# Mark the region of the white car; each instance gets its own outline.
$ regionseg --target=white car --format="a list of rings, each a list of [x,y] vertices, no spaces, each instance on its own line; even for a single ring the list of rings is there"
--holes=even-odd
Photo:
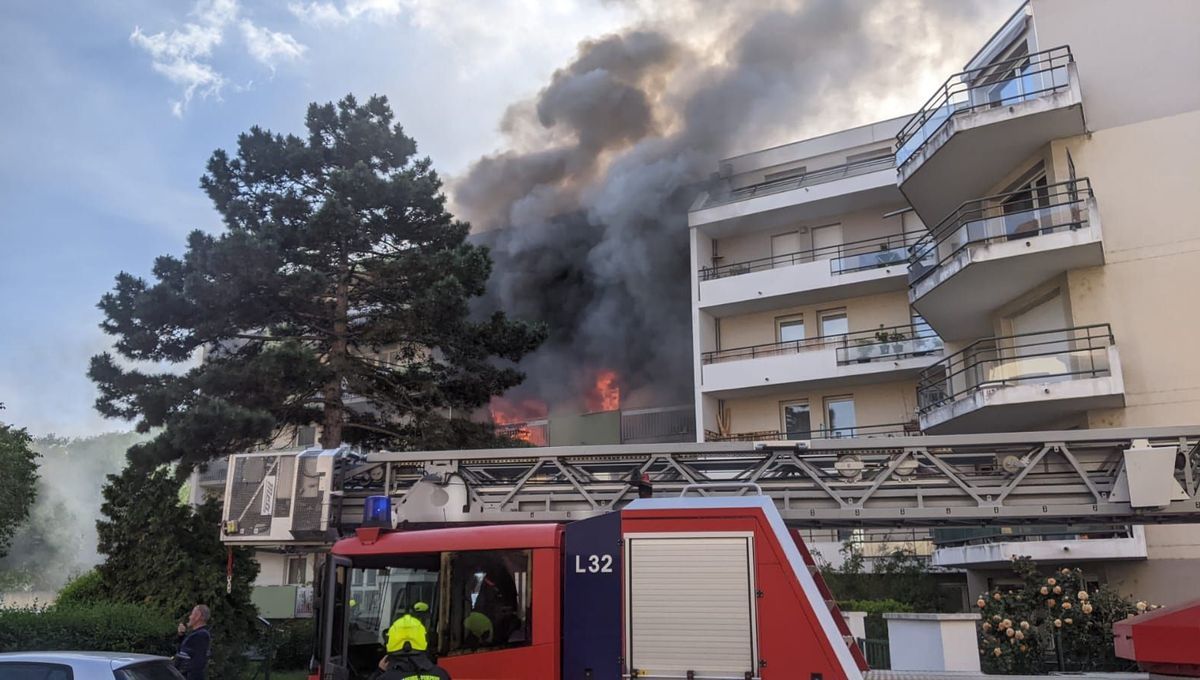
[[[182,680],[183,676],[174,668],[170,659],[158,656],[112,652],[47,651],[35,652],[0,653],[0,679],[5,680]]]

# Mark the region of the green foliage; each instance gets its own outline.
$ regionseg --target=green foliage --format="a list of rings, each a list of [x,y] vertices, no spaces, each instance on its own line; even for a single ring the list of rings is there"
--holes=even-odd
[[[174,653],[175,625],[170,616],[156,609],[127,603],[100,602],[91,604],[56,605],[46,609],[20,609],[0,610],[0,652],[39,650],[86,650],[128,652],[168,655]]]
[[[108,601],[104,589],[104,583],[98,571],[90,570],[70,580],[59,592],[55,604],[60,607],[81,606],[102,603]]]
[[[272,634],[274,639],[274,659],[273,668],[286,669],[306,669],[312,656],[315,636],[315,621],[311,619],[273,620]]]
[[[822,573],[831,591],[839,601],[856,600],[868,600],[873,601],[894,600],[909,606],[914,610],[930,612],[952,610],[955,605],[944,601],[936,577],[927,571],[925,561],[910,550],[899,549],[873,559],[871,571],[867,571],[864,557],[857,543],[847,540],[841,548],[843,559],[842,566],[832,568],[824,564]]]
[[[1061,568],[1043,576],[1029,559],[1015,560],[1012,568],[1020,577],[1022,585],[996,589],[979,595],[976,604],[983,618],[979,631],[981,663],[984,672],[1004,674],[1039,674],[1052,670],[1075,671],[1112,671],[1129,670],[1130,663],[1116,657],[1113,649],[1112,623],[1152,607],[1144,603],[1132,603],[1107,586],[1090,590],[1081,569]],[[1057,648],[1061,648],[1064,668],[1057,668]]]
[[[110,600],[135,604],[168,613],[176,621],[182,620],[196,603],[208,604],[212,613],[213,655],[210,663],[211,677],[232,677],[238,669],[244,649],[258,638],[255,620],[257,612],[250,599],[251,586],[259,567],[248,550],[235,549],[232,591],[226,594],[226,570],[227,550],[219,540],[220,509],[213,501],[195,510],[177,501],[178,480],[165,468],[146,473],[131,465],[118,476],[110,476],[104,492],[103,516],[97,524],[100,551],[106,560],[96,569],[103,583],[99,593]]]
[[[37,469],[37,454],[30,446],[31,438],[25,430],[0,423],[0,468],[3,472],[0,476],[0,559],[6,555],[14,534],[19,526],[28,518],[36,496],[38,476]]]
[[[151,442],[134,447],[129,456],[145,469],[171,460],[193,465],[267,441],[286,429],[319,422],[326,448],[345,442],[399,449],[494,444],[491,429],[448,420],[444,413],[468,414],[524,378],[511,364],[540,344],[545,329],[510,320],[498,312],[481,319],[471,314],[470,301],[482,294],[492,266],[486,249],[466,242],[469,226],[447,213],[440,180],[429,159],[416,157],[416,142],[404,134],[385,98],[373,97],[362,105],[349,95],[339,102],[308,107],[305,136],[280,135],[255,127],[239,136],[236,155],[214,151],[201,184],[226,224],[223,234],[191,233],[183,257],[161,256],[155,262],[152,282],[123,272],[99,304],[120,359],[106,353],[93,357],[89,374],[99,387],[98,410],[106,416],[137,420],[138,432],[164,428]],[[132,362],[187,363],[202,349],[206,360],[190,370],[152,373],[126,367]],[[344,401],[349,394],[368,400],[373,409],[348,409]],[[387,363],[376,358],[388,349]]]

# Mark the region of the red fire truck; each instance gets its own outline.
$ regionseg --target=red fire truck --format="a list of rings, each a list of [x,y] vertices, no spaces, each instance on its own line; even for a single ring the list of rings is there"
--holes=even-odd
[[[859,680],[866,665],[795,531],[787,529],[774,504],[764,497],[642,499],[609,514],[565,524],[521,524],[395,532],[383,527],[365,527],[333,545],[317,598],[320,678],[366,678],[381,658],[383,637],[394,616],[420,601],[429,605],[427,625],[431,651],[455,680],[612,680],[632,678]],[[468,617],[483,615],[491,628],[483,636],[469,632]]]

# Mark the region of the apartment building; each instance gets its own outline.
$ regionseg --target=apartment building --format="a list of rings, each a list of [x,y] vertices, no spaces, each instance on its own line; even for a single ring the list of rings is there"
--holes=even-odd
[[[1190,298],[1200,261],[1200,224],[1187,201],[1200,181],[1200,4],[1157,0],[1132,5],[1114,0],[1033,0],[1021,6],[965,66],[946,80],[914,115],[728,159],[719,168],[725,185],[699,200],[691,212],[697,432],[709,440],[887,434],[893,432],[953,433],[1192,424],[1200,413],[1200,364],[1189,349],[1200,325]],[[1009,557],[1027,554],[1042,562],[1079,564],[1131,594],[1166,603],[1186,598],[1200,559],[1200,526],[1095,527],[1005,528],[934,532],[932,564],[965,570],[973,592],[1006,577]]]

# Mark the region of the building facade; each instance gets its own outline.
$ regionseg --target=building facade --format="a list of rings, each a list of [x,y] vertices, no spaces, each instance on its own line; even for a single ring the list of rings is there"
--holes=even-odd
[[[728,159],[720,165],[721,186],[700,199],[690,212],[697,432],[703,440],[958,433],[1191,424],[1200,412],[1200,365],[1188,349],[1199,328],[1190,297],[1194,272],[1200,271],[1200,223],[1186,202],[1200,180],[1200,44],[1194,36],[1200,5],[1162,0],[1130,5],[1112,0],[1030,0],[1011,17],[963,68],[936,90],[916,114]],[[1030,555],[1042,563],[1077,563],[1129,593],[1166,604],[1189,596],[1184,575],[1199,568],[1200,526],[1094,527],[934,531],[931,564],[965,570],[973,593],[1007,577],[1012,555]]]

